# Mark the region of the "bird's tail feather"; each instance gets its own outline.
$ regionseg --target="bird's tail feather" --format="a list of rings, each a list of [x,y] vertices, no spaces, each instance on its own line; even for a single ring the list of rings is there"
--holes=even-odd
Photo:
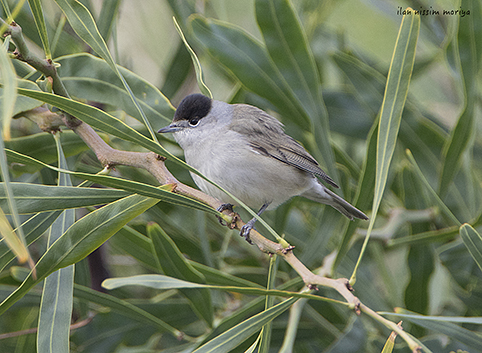
[[[358,218],[363,220],[367,220],[368,218],[364,213],[330,190],[320,183],[317,183],[314,188],[302,194],[302,196],[312,200],[332,206],[334,208],[351,220]]]
[[[358,218],[364,220],[368,220],[368,217],[364,213],[353,206],[345,200],[330,190],[326,188],[324,191],[332,197],[332,202],[326,204],[328,204],[336,209],[351,220]]]

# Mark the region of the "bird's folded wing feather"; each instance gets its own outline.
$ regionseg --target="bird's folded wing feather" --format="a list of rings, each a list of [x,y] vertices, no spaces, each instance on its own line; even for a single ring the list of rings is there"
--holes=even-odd
[[[337,188],[338,186],[319,166],[318,162],[295,140],[291,137],[284,133],[283,126],[278,120],[259,109],[251,106],[245,109],[253,109],[253,112],[236,117],[236,124],[230,126],[231,129],[240,133],[247,139],[249,144],[256,152],[273,158],[304,171],[314,174],[318,176],[329,184]]]

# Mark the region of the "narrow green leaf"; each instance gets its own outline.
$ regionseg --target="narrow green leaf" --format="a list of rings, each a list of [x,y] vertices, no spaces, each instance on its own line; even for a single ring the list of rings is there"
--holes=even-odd
[[[92,206],[109,203],[129,195],[126,191],[119,190],[92,188],[81,188],[69,186],[57,186],[23,183],[15,183],[11,183],[19,214],[28,214],[49,211],[83,207]],[[6,196],[4,183],[0,183],[0,207],[8,213],[8,205]]]
[[[394,348],[395,343],[396,333],[394,332],[392,332],[389,336],[383,348],[381,353],[392,353]]]
[[[482,35],[482,29],[478,23],[482,15],[482,6],[480,1],[467,0],[463,5],[469,7],[472,13],[467,18],[457,17],[459,24],[459,28],[456,41],[454,48],[457,52],[459,68],[462,72],[464,91],[465,108],[450,136],[444,148],[443,155],[443,169],[440,177],[439,194],[443,200],[453,179],[459,168],[461,159],[464,152],[468,147],[468,144],[474,131],[475,113],[474,107],[478,98],[477,81],[477,74],[480,70],[481,56],[481,48],[480,38]]]
[[[13,150],[22,154],[26,154],[47,164],[53,163],[57,160],[55,142],[51,135],[46,133],[37,133],[32,135],[13,138],[4,144],[7,149],[7,157],[14,172],[25,173],[33,173],[44,167],[35,163],[24,164],[26,163],[12,163],[17,161],[12,160],[8,150]],[[72,131],[62,131],[61,138],[62,144],[64,147],[64,152],[67,158],[68,157],[79,154],[88,149],[88,146],[83,142],[81,138]],[[105,138],[105,134],[100,135]]]
[[[213,98],[212,94],[210,90],[205,83],[202,68],[198,58],[196,54],[189,44],[183,33],[181,28],[178,23],[174,16],[173,19],[176,29],[191,57],[192,62],[195,69],[198,86],[201,91],[201,93],[208,97]]]
[[[125,140],[136,143],[152,151],[164,156],[168,156],[174,160],[176,158],[169,153],[157,143],[147,138],[120,120],[101,110],[91,106],[63,97],[54,94],[27,89],[18,89],[18,93],[36,99],[55,106],[94,127]]]
[[[410,151],[408,149],[406,152],[408,158],[414,168],[415,172],[419,178],[423,183],[442,212],[456,225],[460,226],[461,223],[437,194],[423,174]]]
[[[109,0],[107,1],[103,1],[101,10],[98,19],[97,23],[99,23],[99,31],[102,37],[107,41],[109,40],[117,16],[119,12],[119,8],[122,1],[120,0]]]
[[[257,347],[260,340],[260,336],[258,336],[258,337],[254,343],[244,352],[246,353],[254,353]]]
[[[433,331],[441,333],[446,335],[452,339],[456,340],[473,349],[473,352],[482,352],[480,348],[482,343],[482,337],[479,333],[471,331],[453,323],[445,317],[441,319],[434,317],[430,317],[419,315],[407,310],[402,309],[398,309],[396,314],[391,314],[404,318],[412,323]],[[480,325],[480,320],[477,321]]]
[[[7,52],[9,42],[8,37],[0,47],[0,83],[3,87],[2,94],[0,98],[0,116],[2,123],[2,140],[10,140],[10,128],[17,96],[17,83],[15,71],[12,62],[9,58]],[[3,154],[3,147],[1,152]]]
[[[132,256],[139,261],[153,270],[157,270],[158,266],[157,262],[152,253],[152,241],[146,236],[128,226],[124,226],[115,236],[109,240],[110,244],[124,251]],[[203,275],[207,283],[218,285],[231,286],[239,286],[259,288],[264,288],[256,283],[234,276],[226,272],[201,264],[191,260],[188,260],[191,266]]]
[[[192,353],[223,352],[228,352],[237,347],[238,346],[252,335],[258,331],[265,325],[280,315],[292,306],[298,299],[296,298],[290,298],[248,319],[225,332],[198,348]]]
[[[70,352],[70,325],[72,316],[73,300],[74,268],[74,264],[67,267],[60,269],[48,276],[45,280],[42,295],[38,325],[37,344],[37,352]],[[59,218],[51,225],[47,246],[49,247],[66,232],[66,230],[74,224],[75,220],[75,210],[69,209],[63,211]],[[57,132],[55,139],[57,145],[59,164],[59,168],[66,169],[68,166],[60,142],[60,138]],[[72,186],[70,176],[63,173],[59,173],[58,182],[58,187],[67,186]]]
[[[356,194],[354,198],[354,205],[360,209],[368,209],[372,200],[372,190],[374,190],[375,183],[376,163],[377,134],[378,130],[378,122],[376,121],[372,127],[368,135],[367,140],[366,152],[361,174],[357,184],[358,185]],[[343,232],[343,236],[333,268],[334,270],[339,264],[348,251],[350,246],[350,243],[355,233],[358,224],[356,220],[347,224]]]
[[[1,238],[11,250],[15,255],[20,263],[24,263],[29,259],[29,254],[26,246],[14,231],[11,225],[4,212],[0,208],[0,232]]]
[[[43,102],[36,100],[23,96],[17,96],[15,100],[15,105],[12,114],[14,116],[22,112],[27,111],[40,106],[44,103]],[[40,91],[39,87],[33,82],[28,80],[18,79],[17,77],[17,87],[21,88],[25,88]],[[3,96],[3,88],[0,80],[0,96]]]
[[[168,184],[157,187],[151,185],[133,181],[102,175],[77,172],[73,172],[63,169],[59,169],[33,159],[29,157],[12,151],[8,151],[9,155],[14,157],[17,161],[25,161],[28,163],[34,163],[56,171],[60,171],[83,179],[88,180],[107,186],[132,192],[141,195],[154,198],[161,199],[168,202],[198,209],[217,215],[220,213],[211,207],[201,202],[176,193],[171,192],[172,186]]]
[[[258,352],[261,353],[267,353],[269,350],[271,339],[271,333],[272,331],[271,322],[268,322],[262,329],[260,335],[260,340]],[[268,273],[268,277],[267,290],[275,288],[275,283],[279,260],[278,256],[274,255],[270,257],[270,265]],[[275,297],[271,296],[267,296],[265,300],[265,310],[270,309],[274,304]]]
[[[416,48],[420,27],[420,16],[416,15],[411,10],[411,15],[405,15],[403,17],[393,55],[387,80],[384,98],[381,109],[379,124],[377,147],[377,161],[374,199],[370,221],[367,234],[359,257],[350,280],[353,284],[356,280],[356,273],[366,248],[376,217],[386,185],[390,165],[396,143],[402,114],[408,92],[415,56]]]
[[[125,89],[129,94],[131,100],[138,111],[153,140],[157,142],[157,138],[154,131],[127,82],[117,67],[112,57],[104,40],[98,30],[95,22],[91,14],[83,4],[76,0],[55,0],[65,14],[74,31],[105,60],[120,79]]]
[[[12,189],[10,183],[9,168],[6,157],[4,140],[10,140],[10,127],[17,94],[17,85],[15,72],[12,62],[8,57],[5,45],[8,45],[9,41],[7,39],[0,48],[0,69],[1,73],[0,80],[3,86],[2,94],[0,102],[1,109],[0,116],[2,120],[0,138],[0,166],[2,179],[4,182],[8,206],[12,216],[17,231],[15,233],[11,228],[10,224],[2,211],[2,220],[1,237],[6,240],[8,246],[11,246],[13,251],[19,258],[20,263],[26,262],[30,257],[26,244]]]
[[[304,298],[331,302],[340,304],[346,306],[350,305],[345,302],[305,293],[301,293],[282,290],[267,289],[251,287],[221,286],[196,283],[183,280],[176,278],[163,275],[154,275],[139,275],[128,277],[109,278],[103,281],[102,286],[107,289],[111,290],[125,286],[143,286],[155,289],[165,290],[170,289],[183,289],[202,288],[232,292],[253,295],[261,295]]]
[[[117,201],[105,206],[90,213],[79,220],[71,227],[48,249],[36,264],[37,277],[35,279],[31,272],[26,280],[8,297],[0,304],[0,315],[21,298],[32,288],[47,276],[57,270],[75,263],[79,261],[96,249],[120,229],[128,222],[145,211],[149,208],[156,204],[159,200],[137,195],[133,195]]]
[[[25,233],[25,237],[27,245],[29,246],[42,236],[44,233],[61,213],[61,211],[55,211],[53,212],[40,213],[32,217],[22,224],[22,227]],[[4,241],[0,241],[0,272],[2,272],[15,258],[11,250],[5,245]]]
[[[472,257],[482,271],[482,237],[470,224],[464,223],[460,228],[460,234],[463,241],[468,250]]]
[[[87,300],[93,303],[107,307],[123,315],[136,320],[144,324],[151,325],[163,331],[167,331],[171,333],[179,339],[185,337],[183,333],[146,311],[124,300],[122,300],[111,295],[100,292],[81,285],[75,284],[73,293],[75,297]]]
[[[151,240],[152,248],[154,255],[158,262],[160,269],[167,275],[189,281],[200,283],[204,283],[205,279],[203,275],[193,267],[185,258],[171,238],[167,235],[159,225],[150,223],[147,227],[147,231],[148,235]],[[197,315],[207,323],[212,326],[214,316],[211,296],[209,291],[205,289],[195,289],[191,290],[181,290],[181,292],[190,302],[191,306]]]
[[[78,53],[61,57],[55,60],[61,65],[58,69],[58,73],[62,77],[62,81],[71,96],[78,98],[111,105],[117,109],[121,109],[142,122],[142,118],[137,110],[133,107],[120,79],[110,68],[106,61],[87,53]],[[167,98],[153,85],[134,73],[120,66],[117,66],[131,88],[136,98],[150,123],[158,129],[171,122],[175,110]]]
[[[303,29],[291,2],[287,0],[276,1],[270,0],[255,0],[256,18],[265,42],[268,53],[289,87],[293,91],[296,98],[312,120],[319,119],[328,119],[321,110],[320,103],[320,88],[319,76],[313,56]]]
[[[47,30],[44,16],[40,0],[28,0],[29,5],[32,12],[37,29],[37,33],[38,33],[42,42],[43,48],[45,53],[46,59],[52,59],[52,55],[50,49]]]

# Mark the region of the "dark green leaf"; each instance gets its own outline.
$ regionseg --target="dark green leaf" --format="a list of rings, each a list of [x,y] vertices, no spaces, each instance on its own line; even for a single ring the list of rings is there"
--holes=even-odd
[[[204,276],[193,267],[185,258],[171,238],[167,235],[159,225],[155,224],[149,224],[147,228],[148,235],[151,240],[152,248],[154,255],[158,262],[160,269],[167,275],[193,282],[202,283],[206,282]],[[211,296],[208,290],[204,289],[195,289],[193,290],[181,290],[182,294],[189,300],[193,309],[199,317],[206,321],[212,327],[213,315],[213,310]]]
[[[12,187],[18,207],[19,214],[27,214],[40,212],[92,206],[109,203],[129,195],[126,191],[119,190],[92,188],[82,188],[67,186],[52,186],[24,183],[12,183]],[[0,183],[0,205],[8,214],[8,207],[4,187],[4,183]]]

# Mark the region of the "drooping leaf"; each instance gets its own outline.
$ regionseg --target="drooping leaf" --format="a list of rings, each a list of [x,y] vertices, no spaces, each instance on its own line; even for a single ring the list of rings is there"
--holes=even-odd
[[[8,297],[0,304],[0,315],[4,312],[12,305],[25,295],[29,290],[50,274],[59,269],[78,262],[96,249],[120,229],[128,222],[149,208],[156,204],[159,200],[137,195],[133,195],[117,201],[103,207],[85,216],[78,221],[71,227],[50,247],[36,264],[36,279],[31,273],[21,285]]]
[[[167,275],[186,280],[201,283],[205,282],[204,276],[191,265],[185,258],[176,245],[158,224],[149,224],[147,228],[147,232],[151,241],[153,253],[158,262],[160,269]],[[212,325],[214,312],[213,311],[211,295],[207,289],[181,290],[182,294],[189,300],[193,309],[199,317],[206,321],[210,327]]]
[[[37,344],[38,351],[51,352],[68,352],[70,349],[70,325],[72,316],[73,300],[74,270],[74,264],[67,267],[62,268],[49,275],[44,282],[38,325]],[[63,211],[59,218],[52,224],[48,239],[48,248],[68,230],[75,222],[75,210],[68,209]],[[59,168],[67,168],[67,162],[63,153],[58,134],[55,139],[57,144],[59,163]],[[58,186],[72,186],[70,176],[63,173],[59,173]]]

